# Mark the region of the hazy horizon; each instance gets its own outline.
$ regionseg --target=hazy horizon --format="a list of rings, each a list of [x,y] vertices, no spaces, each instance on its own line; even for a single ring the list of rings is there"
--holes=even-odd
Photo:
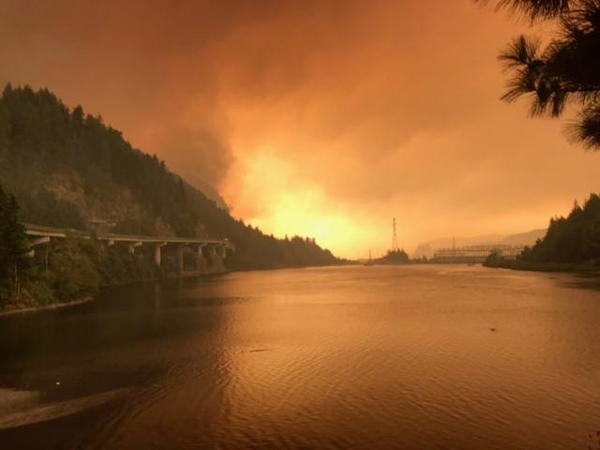
[[[498,53],[517,33],[539,34],[539,30],[470,1],[388,2],[253,2],[240,0],[221,4],[209,1],[172,3],[131,1],[127,3],[50,1],[0,1],[0,56],[13,63],[0,68],[0,82],[50,88],[71,107],[81,104],[89,113],[100,115],[136,147],[163,158],[169,167],[193,184],[209,183],[219,191],[235,216],[276,236],[309,235],[341,257],[355,258],[382,253],[391,245],[391,217],[397,217],[399,245],[411,251],[420,243],[442,237],[518,233],[546,227],[551,217],[568,213],[575,199],[582,200],[597,187],[597,155],[569,142],[563,132],[565,121],[527,119],[527,104],[507,105],[499,101],[506,79],[497,60]]]

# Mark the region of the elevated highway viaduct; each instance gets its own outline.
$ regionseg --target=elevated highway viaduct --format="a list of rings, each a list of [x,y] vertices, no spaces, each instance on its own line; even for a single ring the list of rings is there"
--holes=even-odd
[[[151,246],[153,250],[154,261],[157,266],[161,266],[163,257],[163,248],[167,246],[175,247],[177,258],[177,269],[179,273],[183,273],[183,266],[184,252],[193,250],[198,258],[209,257],[214,265],[224,267],[223,263],[227,256],[227,252],[236,250],[234,246],[228,239],[219,240],[200,238],[191,238],[131,235],[110,233],[99,233],[95,234],[79,230],[51,227],[25,223],[25,233],[28,239],[31,255],[34,255],[37,247],[49,243],[53,240],[70,238],[77,239],[95,239],[104,243],[109,247],[117,244],[126,245],[130,254],[135,254],[137,248],[144,246]]]

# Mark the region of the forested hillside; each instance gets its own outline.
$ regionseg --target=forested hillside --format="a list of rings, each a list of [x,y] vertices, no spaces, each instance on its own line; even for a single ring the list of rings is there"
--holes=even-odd
[[[520,258],[525,261],[570,263],[593,262],[600,262],[600,197],[596,194],[591,194],[582,207],[576,203],[571,212],[566,218],[562,217],[551,220],[548,230],[544,238],[540,240],[531,248],[526,248]]]
[[[600,270],[600,198],[598,194],[592,193],[581,207],[577,202],[568,216],[551,219],[547,233],[531,247],[526,247],[522,253],[518,256],[516,261],[506,261],[498,254],[491,254],[486,261],[486,265],[524,269],[547,270],[577,270],[585,268],[593,270]]]
[[[101,118],[85,114],[80,106],[71,110],[46,88],[35,92],[30,87],[16,88],[6,85],[0,100],[0,181],[6,190],[14,194],[21,208],[21,221],[39,224],[84,229],[92,222],[104,222],[113,232],[153,235],[198,236],[231,239],[238,249],[228,260],[229,269],[244,269],[333,264],[338,261],[329,251],[321,249],[313,240],[296,237],[283,240],[273,238],[235,219],[200,192],[169,171],[164,162],[133,147],[124,139],[121,132],[105,125]]]

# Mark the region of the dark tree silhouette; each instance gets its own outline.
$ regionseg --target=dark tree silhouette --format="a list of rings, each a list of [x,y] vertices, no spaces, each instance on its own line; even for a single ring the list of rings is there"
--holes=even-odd
[[[575,4],[580,2],[576,0],[498,0],[496,4],[498,8],[508,8],[522,13],[533,19],[542,18],[552,18],[569,11]],[[487,4],[488,0],[479,0]]]
[[[526,249],[520,257],[522,261],[576,263],[591,261],[600,262],[600,196],[592,193],[582,206],[575,204],[570,214],[566,217],[553,218],[550,222],[546,236],[540,240],[530,249]]]
[[[377,264],[388,264],[390,265],[407,264],[411,261],[407,253],[402,249],[396,250],[389,250],[386,255],[373,261]]]
[[[547,115],[553,117],[560,117],[568,105],[574,105],[578,111],[578,118],[569,128],[570,136],[592,150],[600,150],[600,0],[499,0],[495,2],[498,8],[508,8],[518,13],[524,14],[532,20],[544,19],[556,21],[558,29],[553,39],[543,47],[537,38],[517,37],[499,57],[512,74],[508,84],[508,91],[502,96],[505,101],[512,102],[524,96],[531,97],[531,116]]]
[[[28,264],[26,256],[27,249],[26,244],[26,240],[23,227],[18,220],[18,206],[15,198],[13,195],[5,193],[0,185],[0,301],[9,297],[18,299],[22,280],[22,275]]]
[[[597,269],[600,265],[600,196],[593,192],[581,207],[576,201],[571,213],[566,217],[556,217],[551,219],[546,235],[531,247],[526,247],[518,257],[516,261],[506,261],[499,252],[492,252],[485,261],[485,265],[494,266],[524,268],[533,268],[537,267],[546,270],[564,269],[564,264],[574,264],[579,267],[586,266]]]

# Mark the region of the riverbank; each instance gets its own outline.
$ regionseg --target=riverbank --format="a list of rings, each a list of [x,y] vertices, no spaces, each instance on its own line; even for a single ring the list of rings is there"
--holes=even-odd
[[[89,295],[82,298],[69,301],[65,301],[53,303],[36,305],[31,303],[20,305],[10,304],[4,307],[0,308],[0,317],[11,315],[32,313],[44,311],[62,309],[88,303],[94,300],[96,296]],[[196,271],[188,272],[175,276],[171,275],[160,278],[155,278],[143,280],[139,280],[127,281],[100,286],[99,289],[101,290],[113,287],[132,285],[140,283],[158,282],[162,281],[198,277],[202,276],[226,274],[228,270],[218,272],[212,272]]]
[[[19,314],[23,314],[43,311],[60,309],[79,305],[91,302],[94,298],[91,296],[81,299],[67,302],[63,302],[48,304],[44,305],[34,306],[29,305],[21,307],[16,305],[10,305],[3,309],[0,309],[0,317]]]
[[[558,272],[579,274],[592,275],[596,275],[600,276],[600,268],[597,264],[567,263],[554,263],[531,262],[521,261],[500,260],[492,262],[484,262],[482,266],[493,268],[501,268],[514,270],[538,272]]]
[[[242,270],[232,271],[227,269],[211,271],[199,270],[187,271],[178,275],[170,274],[159,277],[117,282],[102,285],[98,287],[99,292],[106,289],[118,287],[130,286],[143,283],[155,283],[180,279],[184,279],[223,275],[233,272],[264,271],[286,269],[293,269],[313,267],[325,267],[323,266],[314,266],[296,267],[282,266],[260,269]],[[98,296],[98,292],[94,295],[89,295],[82,298],[71,301],[64,301],[53,303],[49,303],[36,305],[35,301],[20,305],[10,304],[0,308],[0,317],[21,314],[32,313],[50,310],[54,310],[79,305],[93,301]]]

